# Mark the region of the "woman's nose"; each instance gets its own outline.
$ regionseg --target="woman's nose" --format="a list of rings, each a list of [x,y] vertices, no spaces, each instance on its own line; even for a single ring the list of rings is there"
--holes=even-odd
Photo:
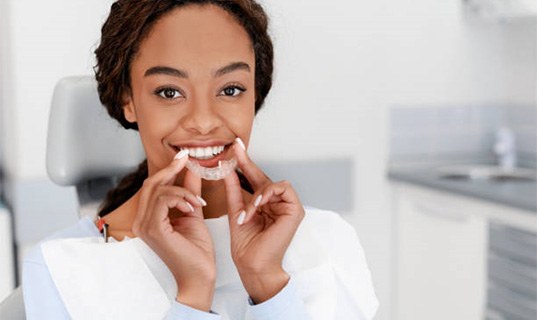
[[[210,103],[205,101],[203,102],[200,101],[189,106],[189,111],[187,115],[183,118],[182,125],[186,130],[197,134],[204,135],[209,134],[213,132],[218,128],[222,126],[222,120],[218,114]]]

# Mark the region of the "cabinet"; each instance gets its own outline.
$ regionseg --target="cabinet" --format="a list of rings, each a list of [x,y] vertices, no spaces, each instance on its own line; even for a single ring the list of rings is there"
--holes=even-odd
[[[395,261],[395,313],[393,318],[399,320],[424,320],[483,319],[485,311],[487,232],[486,219],[476,211],[476,208],[460,201],[459,197],[403,184],[393,187],[395,232],[394,245],[396,254]]]
[[[392,318],[398,320],[461,319],[466,320],[499,319],[534,319],[537,312],[536,302],[537,267],[537,213],[473,198],[406,183],[393,181],[391,185],[394,229],[393,245],[394,251],[393,278],[394,310]]]
[[[487,310],[487,319],[496,320],[508,319],[531,320],[537,319],[537,234],[500,224],[490,223],[489,235]]]
[[[11,230],[12,223],[10,214],[4,206],[0,202],[0,302],[14,289],[15,284],[14,280],[13,242]]]

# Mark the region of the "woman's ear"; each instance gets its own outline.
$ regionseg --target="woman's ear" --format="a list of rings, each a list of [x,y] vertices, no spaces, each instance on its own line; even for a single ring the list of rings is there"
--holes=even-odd
[[[125,100],[126,102],[126,104],[122,107],[123,109],[124,116],[126,120],[132,123],[134,123],[137,121],[136,112],[133,102],[131,97],[130,96]]]

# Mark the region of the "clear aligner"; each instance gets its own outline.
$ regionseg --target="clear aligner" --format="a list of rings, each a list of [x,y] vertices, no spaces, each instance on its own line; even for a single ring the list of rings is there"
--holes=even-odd
[[[203,179],[208,180],[219,180],[223,179],[234,171],[237,165],[237,161],[234,157],[230,160],[226,160],[220,161],[217,167],[209,168],[201,166],[198,162],[190,160],[187,161],[186,167],[191,171],[199,176]]]

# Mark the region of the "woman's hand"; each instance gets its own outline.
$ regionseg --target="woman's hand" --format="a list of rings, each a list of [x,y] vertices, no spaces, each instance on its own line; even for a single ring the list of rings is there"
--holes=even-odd
[[[305,214],[303,207],[296,193],[288,181],[274,183],[251,161],[246,152],[242,141],[236,141],[234,148],[240,168],[256,192],[248,203],[244,201],[238,177],[235,172],[225,178],[231,239],[231,254],[245,288],[255,303],[260,303],[269,299],[280,291],[288,283],[289,275],[283,270],[282,261],[285,253],[297,229]]]
[[[142,239],[155,251],[168,267],[174,276],[179,290],[177,301],[200,310],[209,311],[211,307],[216,277],[215,255],[213,243],[209,232],[204,222],[204,218],[201,208],[205,203],[199,196],[201,192],[201,179],[188,171],[185,173],[184,188],[173,185],[177,176],[184,168],[189,155],[185,151],[182,158],[173,160],[169,165],[144,181],[140,194],[137,213],[133,226],[133,233]],[[170,219],[169,212],[171,208],[176,208],[182,213],[179,217]]]

